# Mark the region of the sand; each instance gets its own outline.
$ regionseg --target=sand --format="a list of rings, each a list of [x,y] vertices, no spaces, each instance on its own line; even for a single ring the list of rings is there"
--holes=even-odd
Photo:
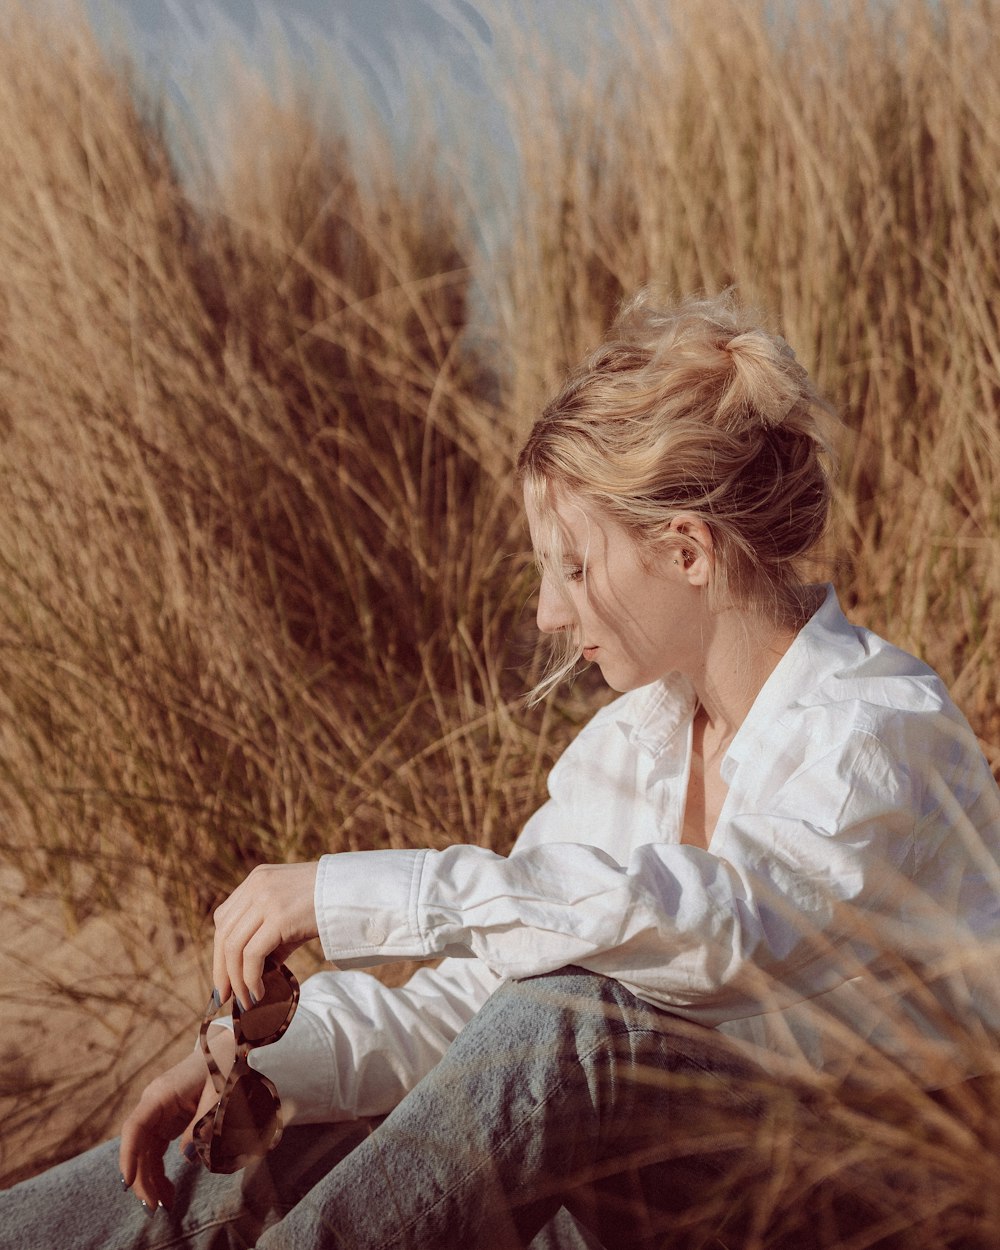
[[[195,1043],[199,1020],[211,989],[210,952],[184,944],[170,925],[151,890],[136,895],[124,913],[96,915],[75,925],[56,896],[28,892],[18,871],[5,867],[0,868],[0,929],[6,960],[0,995],[0,1184],[6,1186],[59,1158],[115,1134],[121,1119],[148,1079],[183,1055]]]

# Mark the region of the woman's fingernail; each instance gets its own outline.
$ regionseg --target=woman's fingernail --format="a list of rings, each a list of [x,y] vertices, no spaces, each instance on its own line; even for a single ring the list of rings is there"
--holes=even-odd
[[[125,1177],[123,1173],[120,1173],[120,1178],[121,1184],[123,1191],[127,1191],[131,1188]]]
[[[221,1007],[221,998],[219,990],[213,986],[212,999],[212,1003],[217,1010]]]
[[[145,1199],[140,1199],[141,1205],[147,1214],[151,1219],[156,1209],[149,1204]]]
[[[195,1145],[192,1141],[188,1141],[183,1148],[182,1152],[185,1158],[192,1162],[197,1159],[197,1149]]]
[[[248,991],[250,1000],[251,1006],[256,1007],[254,1006],[258,1005],[259,1000],[255,994],[252,991]]]
[[[247,1010],[239,996],[235,996],[235,1000],[238,1006],[241,1013],[245,1013]]]

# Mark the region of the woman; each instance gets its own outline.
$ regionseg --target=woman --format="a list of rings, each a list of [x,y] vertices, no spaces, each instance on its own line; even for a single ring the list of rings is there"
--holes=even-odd
[[[542,694],[584,658],[622,695],[591,720],[551,772],[549,801],[531,818],[507,859],[475,846],[343,854],[255,870],[216,913],[215,1002],[234,996],[245,1010],[265,996],[264,965],[317,935],[337,970],[310,978],[285,1036],[252,1052],[250,1064],[271,1078],[294,1126],[268,1158],[236,1177],[213,1175],[195,1162],[194,1126],[220,1099],[200,1050],[152,1084],[123,1126],[122,1139],[12,1191],[0,1213],[13,1244],[502,1247],[675,1245],[714,1201],[733,1241],[761,1209],[732,1199],[758,1179],[746,1161],[779,1104],[809,1150],[808,1071],[838,1088],[906,1082],[936,1090],[980,1071],[1000,1017],[1000,995],[987,948],[998,936],[1000,797],[972,732],[930,669],[844,619],[833,591],[803,584],[800,564],[824,531],[830,497],[824,463],[829,413],[790,349],[726,297],[662,307],[645,292],[622,312],[607,342],[577,370],[534,427],[518,462],[531,534],[542,573],[537,623],[559,646]],[[440,959],[394,991],[351,969],[399,959]],[[233,1064],[233,1035],[215,1028],[213,1044],[223,1076]],[[115,1158],[130,1194],[105,1197]],[[371,1134],[364,1118],[388,1116]]]

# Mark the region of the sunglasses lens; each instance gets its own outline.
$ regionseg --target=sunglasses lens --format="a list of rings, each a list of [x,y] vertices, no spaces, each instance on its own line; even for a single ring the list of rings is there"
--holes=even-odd
[[[279,1104],[271,1090],[257,1074],[249,1071],[238,1079],[232,1088],[226,1101],[221,1129],[212,1144],[211,1171],[228,1173],[243,1167],[253,1159],[262,1155],[270,1148],[279,1127]]]
[[[244,1041],[255,1044],[276,1034],[287,1021],[293,1008],[294,993],[280,966],[266,966],[263,974],[264,994],[258,1004],[240,1013],[240,1023]]]

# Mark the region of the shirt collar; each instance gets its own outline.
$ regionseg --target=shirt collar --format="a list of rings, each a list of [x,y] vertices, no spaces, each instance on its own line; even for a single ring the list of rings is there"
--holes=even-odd
[[[855,630],[842,613],[833,585],[826,585],[823,602],[797,635],[763,686],[722,760],[721,771],[727,784],[757,738],[764,734],[785,709],[804,698],[825,676],[856,663],[863,648]],[[629,695],[616,720],[629,742],[655,760],[668,751],[679,756],[687,750],[687,736],[678,731],[689,726],[696,702],[692,685],[684,676],[676,672]]]
[[[680,756],[687,748],[687,735],[678,731],[685,730],[692,719],[695,703],[694,691],[689,681],[681,674],[674,672],[648,686],[638,689],[631,695],[617,720],[619,726],[631,744],[655,760],[667,751]]]

